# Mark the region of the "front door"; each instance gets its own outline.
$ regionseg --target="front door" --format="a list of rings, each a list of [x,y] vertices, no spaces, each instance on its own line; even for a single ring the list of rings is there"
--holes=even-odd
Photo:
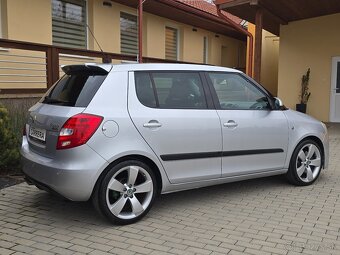
[[[268,96],[265,91],[258,87],[242,75],[234,73],[207,73],[207,79],[210,84],[221,121],[223,138],[222,169],[222,177],[226,177],[250,174],[283,169],[286,157],[288,144],[288,123],[284,113],[279,110],[272,110],[269,103]]]
[[[330,107],[330,121],[333,122],[340,122],[340,57],[334,57],[332,60],[332,76],[331,80]]]
[[[199,72],[193,72],[173,71],[171,72],[163,71],[157,72],[137,72],[129,74],[129,88],[128,109],[132,120],[140,133],[161,161],[171,183],[181,183],[220,178],[221,174],[221,162],[222,140],[220,121],[216,111],[206,98],[202,80]]]

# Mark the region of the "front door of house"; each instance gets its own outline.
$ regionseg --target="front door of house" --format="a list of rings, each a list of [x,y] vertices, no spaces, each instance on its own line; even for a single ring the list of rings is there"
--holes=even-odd
[[[330,111],[330,121],[333,122],[340,122],[340,57],[333,57],[332,62],[332,69],[331,86]]]

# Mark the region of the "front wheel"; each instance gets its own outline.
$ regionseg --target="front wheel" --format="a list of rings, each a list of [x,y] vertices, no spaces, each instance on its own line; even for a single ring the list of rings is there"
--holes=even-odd
[[[319,145],[314,141],[310,139],[303,141],[297,146],[292,155],[290,163],[289,169],[286,175],[287,179],[293,184],[299,186],[306,186],[314,183],[320,174],[322,166],[322,158],[323,156]]]
[[[147,214],[151,207],[157,192],[156,178],[151,168],[143,162],[135,160],[129,160],[120,163],[111,168],[104,177],[96,193],[99,210],[112,222],[118,224],[129,224],[137,221]]]

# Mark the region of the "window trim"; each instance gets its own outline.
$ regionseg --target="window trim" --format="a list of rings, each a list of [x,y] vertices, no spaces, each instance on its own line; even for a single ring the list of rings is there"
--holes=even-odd
[[[215,71],[205,71],[204,74],[214,103],[215,107],[216,110],[231,111],[255,111],[253,110],[260,111],[269,111],[276,110],[273,96],[264,88],[259,84],[255,82],[248,77],[242,73],[235,72]],[[213,85],[209,76],[209,73],[230,74],[232,74],[240,76],[241,78],[245,80],[259,91],[264,94],[268,100],[268,101],[270,108],[268,109],[224,109],[220,106],[220,102],[217,95],[216,91]]]
[[[216,110],[216,108],[214,104],[211,92],[205,76],[203,72],[199,70],[143,70],[133,71],[134,79],[134,84],[136,97],[139,103],[145,107],[152,109],[165,110]],[[159,105],[159,101],[157,91],[154,83],[153,76],[154,73],[195,73],[199,75],[199,78],[201,82],[205,100],[206,102],[206,108],[161,108]],[[141,102],[138,96],[137,91],[136,81],[135,76],[136,78],[136,73],[145,73],[149,74],[151,81],[156,102],[156,107],[151,107],[146,105]]]
[[[177,37],[176,44],[176,57],[175,61],[179,61],[180,51],[180,29],[178,27],[171,25],[165,25],[164,35],[165,39],[165,45],[163,46],[166,46],[166,29],[168,28],[176,30],[176,39]],[[166,56],[166,48],[165,51],[165,59],[167,59]]]

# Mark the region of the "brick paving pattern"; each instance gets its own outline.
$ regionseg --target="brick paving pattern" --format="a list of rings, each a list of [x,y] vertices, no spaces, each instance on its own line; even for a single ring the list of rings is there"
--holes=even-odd
[[[210,254],[335,254],[340,254],[340,128],[330,128],[330,164],[328,169],[322,172],[320,178],[314,185],[306,187],[295,187],[290,185],[281,177],[273,177],[222,185],[161,196],[155,203],[148,215],[140,222],[127,226],[114,226],[98,216],[89,202],[84,203],[68,202],[50,195],[26,184],[21,184],[0,190],[0,254],[99,254]]]

